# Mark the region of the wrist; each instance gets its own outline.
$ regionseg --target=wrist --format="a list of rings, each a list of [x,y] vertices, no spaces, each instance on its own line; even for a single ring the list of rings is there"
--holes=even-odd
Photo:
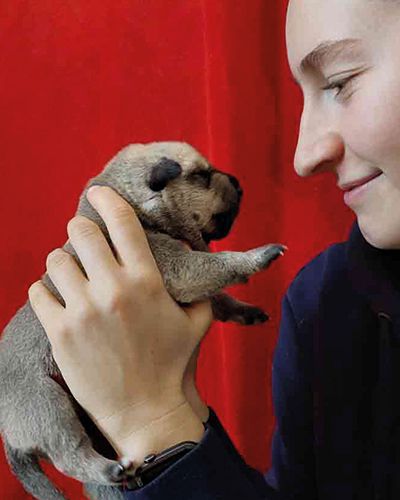
[[[132,461],[137,465],[141,464],[146,456],[153,453],[159,453],[167,448],[183,441],[189,441],[200,442],[205,431],[204,425],[187,400],[183,400],[176,406],[165,412],[158,410],[156,418],[149,419],[145,424],[138,426],[137,421],[133,420],[129,432],[108,434],[106,431],[105,434],[120,457],[126,457]],[[126,424],[123,429],[126,430]]]
[[[193,410],[200,420],[204,423],[209,419],[209,409],[205,402],[201,398],[194,382],[190,384],[188,383],[184,388],[184,393],[187,400],[190,404]]]

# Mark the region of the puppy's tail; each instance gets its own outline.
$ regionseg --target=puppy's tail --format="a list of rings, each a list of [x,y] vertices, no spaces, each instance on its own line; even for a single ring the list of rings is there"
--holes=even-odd
[[[12,447],[4,440],[4,446],[6,457],[9,463],[11,470],[15,474],[22,484],[25,490],[39,500],[66,500],[66,497],[53,484],[45,474],[40,465],[38,457],[35,455],[27,453]]]

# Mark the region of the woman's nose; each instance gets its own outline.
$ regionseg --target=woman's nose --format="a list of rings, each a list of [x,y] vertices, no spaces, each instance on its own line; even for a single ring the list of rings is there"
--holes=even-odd
[[[344,152],[344,146],[342,138],[338,133],[332,132],[326,132],[320,136],[310,144],[300,135],[296,150],[294,161],[294,167],[297,174],[302,177],[306,177],[318,173],[326,171],[330,171],[339,163],[343,156]]]

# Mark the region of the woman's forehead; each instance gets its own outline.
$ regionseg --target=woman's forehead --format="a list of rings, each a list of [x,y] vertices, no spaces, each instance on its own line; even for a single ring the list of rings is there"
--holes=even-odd
[[[366,52],[376,45],[387,32],[388,22],[400,19],[400,1],[395,0],[289,0],[286,24],[286,40],[289,63],[294,74],[298,76],[301,62],[307,55],[319,48],[338,42],[337,49],[353,55],[355,51]],[[335,55],[335,51],[328,47],[329,56]],[[397,16],[393,15],[393,9],[396,9]]]

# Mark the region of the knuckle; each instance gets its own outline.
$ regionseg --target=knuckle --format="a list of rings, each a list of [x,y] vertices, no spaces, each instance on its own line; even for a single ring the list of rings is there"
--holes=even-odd
[[[130,294],[127,293],[127,290],[120,286],[116,288],[108,294],[105,300],[104,308],[108,312],[116,312],[121,311],[130,306],[130,301],[131,299]]]
[[[90,238],[97,234],[99,230],[98,226],[94,222],[87,218],[83,216],[76,216],[68,222],[67,226],[67,230],[69,234],[73,235],[79,238]]]
[[[64,353],[68,352],[69,349],[75,345],[77,341],[75,331],[70,325],[62,324],[58,326],[57,330],[53,332],[51,337],[51,341],[53,356],[57,356],[59,352]]]
[[[128,205],[120,203],[116,204],[115,205],[111,211],[110,215],[115,221],[120,222],[124,222],[128,221],[132,219],[132,210]]]
[[[71,334],[71,330],[67,325],[61,324],[58,327],[57,332],[55,332],[52,338],[53,342],[57,342],[58,345],[63,345],[70,341]]]
[[[81,304],[76,306],[73,313],[74,319],[76,326],[83,325],[93,324],[98,315],[98,313],[93,305],[88,302],[84,301]]]
[[[147,271],[143,269],[140,273],[135,276],[134,281],[134,286],[139,289],[140,288],[141,292],[151,296],[155,296],[159,294],[163,289],[163,281],[161,275],[151,270]]]

